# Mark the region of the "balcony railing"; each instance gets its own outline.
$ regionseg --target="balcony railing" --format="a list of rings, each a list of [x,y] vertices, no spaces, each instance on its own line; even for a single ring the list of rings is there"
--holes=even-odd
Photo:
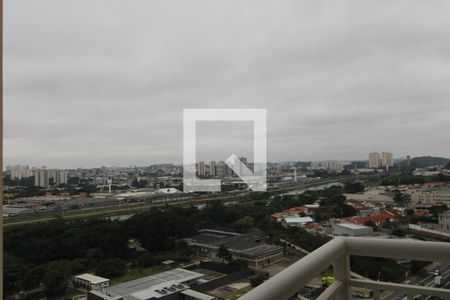
[[[240,300],[276,300],[289,299],[332,264],[335,280],[316,300],[351,300],[351,287],[363,287],[373,291],[373,299],[382,299],[381,291],[393,291],[405,294],[408,300],[413,299],[417,295],[435,296],[444,299],[450,299],[450,290],[438,288],[358,279],[352,279],[350,273],[350,255],[416,260],[421,261],[450,262],[450,243],[413,241],[409,240],[362,238],[351,238],[337,237],[308,255],[241,297]]]

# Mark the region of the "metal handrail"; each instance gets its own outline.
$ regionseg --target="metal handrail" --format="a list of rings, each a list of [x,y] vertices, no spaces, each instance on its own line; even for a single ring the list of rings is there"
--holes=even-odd
[[[336,283],[327,288],[318,299],[325,300],[329,299],[344,300],[350,299],[350,286],[360,286],[379,291],[380,289],[406,291],[410,293],[419,293],[427,295],[443,295],[450,296],[450,291],[440,289],[419,287],[409,288],[405,285],[380,282],[374,282],[367,280],[351,280],[350,269],[350,255],[366,256],[390,258],[402,258],[416,260],[450,262],[450,243],[430,242],[390,239],[337,237],[311,253],[262,284],[241,297],[240,300],[275,300],[289,299],[309,282],[332,264]]]

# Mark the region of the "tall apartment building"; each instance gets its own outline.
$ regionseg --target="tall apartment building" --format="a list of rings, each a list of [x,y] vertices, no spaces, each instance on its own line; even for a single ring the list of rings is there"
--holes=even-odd
[[[49,175],[48,171],[44,166],[43,168],[34,170],[35,184],[35,186],[44,187],[48,187],[49,185]]]
[[[381,167],[381,162],[382,164],[381,157],[380,153],[376,152],[374,152],[369,154],[369,168],[372,168],[377,169]]]
[[[209,176],[217,176],[216,163],[215,161],[210,161],[209,168]]]
[[[218,178],[223,178],[229,175],[229,168],[227,164],[226,165],[224,161],[218,161],[216,165],[216,176],[220,177]]]
[[[7,169],[10,173],[11,177],[11,179],[18,179],[27,178],[33,176],[33,173],[29,166],[15,165],[13,166],[8,166]]]
[[[35,186],[45,187],[49,187],[50,185],[54,185],[67,184],[68,173],[66,170],[52,169],[47,169],[44,167],[40,168],[42,169],[35,169],[33,173],[34,173],[35,179]]]
[[[330,161],[313,161],[310,166],[312,170],[323,170],[341,172],[344,168],[344,163],[336,160],[332,160]]]
[[[201,161],[197,163],[197,176],[202,176],[202,177],[206,176],[206,169],[205,162],[203,161]]]
[[[68,172],[65,170],[56,170],[54,177],[54,183],[57,185],[63,184],[67,184]]]
[[[388,152],[382,152],[381,154],[382,166],[385,167],[392,167],[394,164],[393,158],[393,154]]]

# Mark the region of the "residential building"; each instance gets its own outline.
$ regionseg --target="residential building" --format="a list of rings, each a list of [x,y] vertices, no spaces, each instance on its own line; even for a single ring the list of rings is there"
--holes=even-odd
[[[446,212],[439,215],[439,220],[438,218],[439,226],[439,230],[445,232],[450,233],[450,211],[446,211]]]
[[[43,168],[34,170],[33,175],[34,173],[35,181],[35,186],[44,187],[46,187],[45,188],[49,186],[49,176],[48,171],[44,166]]]
[[[380,153],[376,152],[374,152],[369,154],[369,168],[373,169],[377,169],[381,167],[382,163],[381,157]]]
[[[433,205],[439,205],[444,204],[450,206],[450,188],[440,188],[438,189],[412,189],[408,191],[408,192],[411,197],[411,202],[416,205],[420,204]]]
[[[346,222],[358,224],[362,225],[369,221],[374,223],[377,225],[379,225],[384,222],[393,222],[397,220],[400,216],[396,211],[392,210],[384,210],[374,215],[366,216],[357,216],[349,217],[344,219]]]
[[[343,171],[344,167],[344,162],[342,162],[335,160],[332,160],[328,161],[313,161],[310,166],[311,170],[323,170],[330,171],[339,172]]]
[[[278,212],[271,215],[272,221],[279,222],[280,222],[285,218],[291,216],[299,216],[303,215],[305,216],[309,214],[309,209],[305,207],[301,206],[303,207],[295,207],[287,209],[286,209],[282,212]]]
[[[197,176],[204,177],[206,176],[206,166],[204,161],[201,161],[197,163]]]
[[[381,155],[381,159],[382,167],[384,167],[388,168],[394,166],[393,155],[392,153],[386,152],[382,152]]]
[[[27,178],[33,176],[33,173],[29,166],[15,165],[13,166],[9,166],[7,167],[7,171],[9,171],[11,176],[11,179],[18,179]]]
[[[49,169],[48,172],[49,183],[50,185],[54,185],[67,184],[67,181],[68,173],[66,170],[54,169]]]
[[[216,162],[214,161],[210,161],[209,168],[209,176],[212,176],[213,177],[217,175],[216,168]]]
[[[229,175],[229,168],[227,164],[226,165],[224,161],[218,161],[216,165],[216,176],[220,177],[218,178],[223,178]]]

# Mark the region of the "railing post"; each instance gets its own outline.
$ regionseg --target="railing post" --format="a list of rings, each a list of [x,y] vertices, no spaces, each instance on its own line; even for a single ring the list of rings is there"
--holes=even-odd
[[[373,299],[376,300],[380,300],[381,298],[381,293],[379,289],[374,289],[373,292]]]
[[[335,280],[340,281],[344,284],[336,295],[335,300],[350,300],[351,293],[349,284],[350,278],[350,262],[349,255],[346,253],[336,260],[333,264],[334,276]]]

